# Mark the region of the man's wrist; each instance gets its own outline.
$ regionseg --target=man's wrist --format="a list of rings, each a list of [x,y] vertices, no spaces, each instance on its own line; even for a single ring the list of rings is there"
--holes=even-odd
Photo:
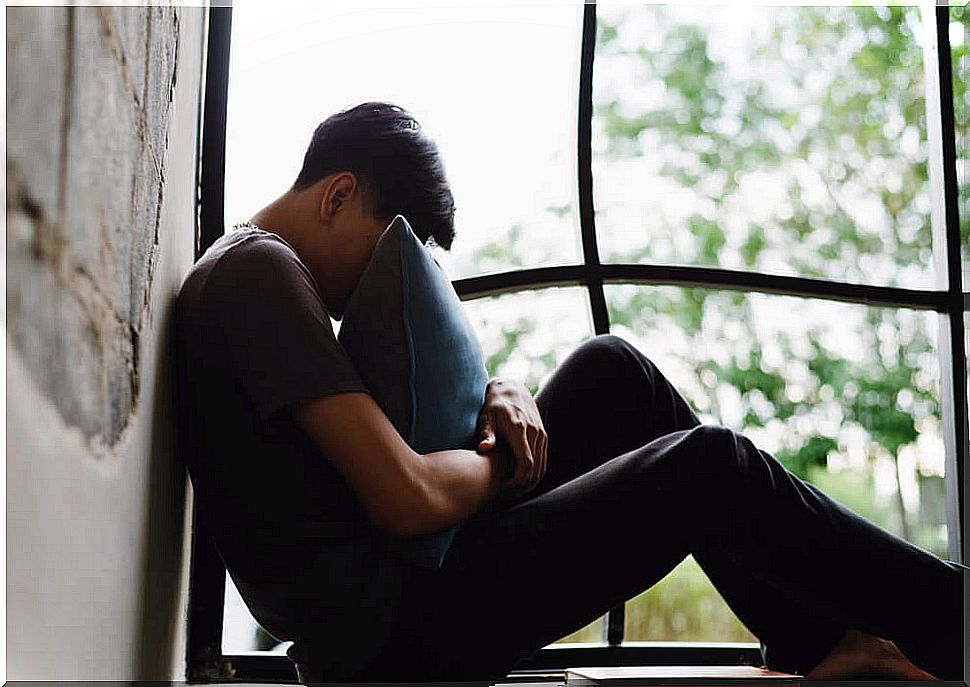
[[[504,458],[503,466],[504,470],[503,474],[506,480],[513,477],[515,473],[516,464],[514,455],[506,443],[499,440],[500,452]]]
[[[500,442],[486,454],[491,458],[498,474],[500,482],[510,479],[514,475],[515,469],[515,464],[514,457],[504,444]]]

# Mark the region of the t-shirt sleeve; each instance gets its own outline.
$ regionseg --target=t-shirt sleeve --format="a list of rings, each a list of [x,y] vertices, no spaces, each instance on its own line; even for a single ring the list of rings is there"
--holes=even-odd
[[[310,274],[288,246],[272,239],[259,239],[245,242],[230,249],[220,259],[207,281],[203,303],[208,321],[220,329],[229,359],[261,417],[266,419],[282,408],[298,402],[347,391],[367,391],[346,352],[335,337],[329,317]]]

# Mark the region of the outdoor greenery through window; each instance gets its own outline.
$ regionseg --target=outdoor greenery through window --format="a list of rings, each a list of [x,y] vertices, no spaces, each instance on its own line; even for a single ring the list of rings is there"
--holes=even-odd
[[[933,10],[902,6],[722,8],[703,5],[598,5],[593,82],[592,163],[596,234],[602,262],[713,267],[907,289],[942,289],[947,285],[934,251],[926,88]],[[581,262],[575,159],[582,5],[284,11],[241,2],[234,9],[225,188],[227,224],[244,219],[293,180],[311,131],[322,117],[361,100],[388,99],[409,108],[439,143],[458,204],[454,250],[434,253],[452,278]],[[798,475],[884,528],[944,557],[948,554],[939,332],[941,315],[934,312],[688,286],[616,283],[604,287],[611,331],[635,343],[673,381],[704,419],[743,432]],[[536,392],[557,364],[594,331],[586,286],[534,289],[465,301],[485,350],[489,373],[517,377]],[[627,603],[624,639],[632,641],[754,641],[690,558],[657,585]],[[964,281],[970,274],[970,183],[967,178],[967,10],[950,9]],[[258,629],[227,578],[223,652],[285,649]],[[326,88],[304,89],[322,55],[333,58],[352,45],[374,56],[349,76],[336,74]],[[602,642],[602,620],[560,641]],[[641,532],[645,546],[656,523],[623,523]],[[275,135],[260,135],[271,116]]]
[[[927,30],[918,7],[711,7],[651,5],[599,9],[594,99],[594,166],[597,218],[605,258],[613,261],[703,264],[906,287],[933,287],[924,90],[923,46]]]

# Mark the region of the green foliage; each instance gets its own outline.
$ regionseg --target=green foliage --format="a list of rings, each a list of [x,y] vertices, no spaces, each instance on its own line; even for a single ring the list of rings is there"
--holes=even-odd
[[[760,225],[755,223],[750,226],[747,234],[741,246],[740,251],[743,258],[743,263],[746,268],[751,268],[755,266],[761,253],[765,248],[767,244],[764,228]]]
[[[520,346],[520,342],[534,332],[536,327],[535,320],[527,316],[523,316],[518,318],[512,326],[503,326],[501,331],[502,341],[498,349],[488,352],[486,359],[486,368],[490,377],[501,374],[503,365]],[[527,386],[533,395],[537,394],[540,379],[556,366],[555,351],[550,350],[541,354],[532,356],[530,362],[530,369],[523,379],[519,380]]]
[[[625,636],[629,639],[657,639],[680,638],[692,641],[743,642],[756,642],[757,640],[734,615],[692,556],[688,557],[662,580],[627,603],[626,608]],[[559,642],[602,642],[603,628],[601,619],[562,638]]]
[[[688,637],[693,641],[757,642],[757,640],[736,618],[693,557],[689,557],[660,582],[631,600],[627,607],[626,636],[632,638]]]
[[[778,452],[776,457],[792,472],[799,475],[804,475],[807,480],[808,476],[813,468],[826,468],[828,454],[837,448],[837,442],[831,437],[816,434],[811,436],[793,451],[786,449]]]
[[[720,208],[737,199],[741,180],[766,169],[788,182],[792,207],[776,212],[767,225],[753,223],[739,241],[744,266],[757,267],[768,236],[774,236],[773,244],[788,251],[791,268],[806,275],[868,281],[858,258],[889,253],[898,266],[927,263],[932,243],[928,213],[916,211],[916,200],[926,194],[926,145],[910,150],[912,136],[925,140],[924,102],[922,96],[922,51],[913,34],[919,15],[914,8],[776,8],[772,33],[751,49],[750,60],[780,71],[774,79],[743,78],[710,56],[708,27],[676,22],[676,13],[663,6],[630,9],[618,22],[654,24],[665,36],[659,51],[622,47],[617,39],[601,44],[598,53],[614,60],[609,65],[635,65],[636,86],[661,85],[664,97],[645,107],[628,104],[628,89],[619,89],[594,103],[597,122],[607,141],[607,154],[617,159],[662,155],[662,175],[689,189],[706,182],[704,194]],[[687,220],[685,229],[697,237],[693,250],[673,257],[676,262],[716,265],[727,237],[712,215],[700,226],[695,215]],[[869,195],[880,196],[890,220],[877,235],[860,231],[842,186],[860,183]],[[810,173],[827,194],[824,200],[808,198],[805,176]],[[782,106],[786,86],[799,90],[798,102],[789,107]],[[888,173],[894,178],[892,191],[876,187]],[[647,131],[654,134],[647,149],[642,134]],[[619,35],[618,27],[601,29],[604,34]],[[796,59],[784,52],[800,48]],[[723,238],[710,234],[713,227]]]

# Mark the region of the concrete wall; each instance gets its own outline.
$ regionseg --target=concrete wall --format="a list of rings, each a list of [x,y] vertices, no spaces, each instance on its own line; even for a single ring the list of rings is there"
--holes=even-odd
[[[181,679],[184,675],[185,604],[187,584],[187,480],[175,452],[173,413],[172,306],[178,288],[194,257],[196,147],[205,14],[202,8],[140,7],[7,7],[7,201],[6,230],[7,300],[7,679]]]

